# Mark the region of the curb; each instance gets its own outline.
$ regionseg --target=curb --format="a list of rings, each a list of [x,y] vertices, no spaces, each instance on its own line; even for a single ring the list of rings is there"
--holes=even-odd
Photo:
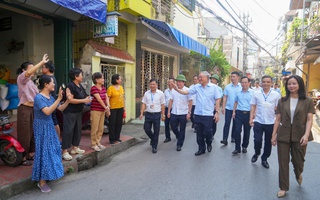
[[[146,141],[139,138],[131,138],[121,143],[107,148],[99,152],[94,151],[84,155],[78,155],[70,161],[63,161],[64,171],[64,176],[82,171],[93,168],[101,162],[109,158],[113,155],[126,150],[131,147],[137,144]],[[0,188],[0,200],[9,198],[26,191],[35,187],[36,187],[36,183],[31,180],[31,175],[27,178],[23,179],[19,181],[5,186]]]

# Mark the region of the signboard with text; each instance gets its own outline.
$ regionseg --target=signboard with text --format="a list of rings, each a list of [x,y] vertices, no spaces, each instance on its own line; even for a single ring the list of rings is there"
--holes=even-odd
[[[108,16],[107,17],[106,24],[101,23],[97,21],[94,22],[94,31],[93,36],[94,38],[105,37],[111,37],[118,36],[118,15],[110,15]]]

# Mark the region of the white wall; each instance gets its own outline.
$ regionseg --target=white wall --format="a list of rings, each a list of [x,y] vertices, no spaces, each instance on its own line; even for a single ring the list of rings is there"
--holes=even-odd
[[[4,65],[11,71],[10,78],[12,79],[16,79],[16,71],[20,66],[22,62],[29,61],[36,63],[40,61],[44,53],[48,53],[50,60],[54,58],[53,51],[54,53],[53,38],[53,24],[48,26],[43,26],[43,22],[39,20],[35,19],[22,15],[13,13],[10,17],[12,18],[12,30],[0,31],[0,65]],[[18,42],[24,41],[24,49],[20,50],[13,53],[8,53],[7,48],[5,44],[9,43],[13,38]]]
[[[243,71],[243,48],[242,41],[238,39],[237,39],[231,35],[227,35],[229,36],[224,36],[224,48],[223,50],[226,56],[227,60],[229,60],[230,65],[242,71]],[[237,54],[239,55],[239,60],[237,63]],[[239,52],[237,53],[238,49],[239,47]],[[227,42],[227,46],[226,44]]]
[[[200,22],[198,18],[199,18],[199,15],[198,17],[194,11],[192,15],[190,15],[190,12],[188,12],[181,6],[177,3],[174,9],[174,15],[173,26],[180,31],[197,41],[198,31],[198,25]]]

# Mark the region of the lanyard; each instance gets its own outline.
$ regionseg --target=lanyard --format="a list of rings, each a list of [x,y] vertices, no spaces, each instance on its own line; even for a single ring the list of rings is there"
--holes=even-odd
[[[265,100],[265,103],[267,99],[271,92],[271,88],[268,94],[267,95],[266,97],[265,95],[262,89],[261,88],[261,93],[262,93]]]
[[[151,91],[151,100],[153,104],[154,95]]]

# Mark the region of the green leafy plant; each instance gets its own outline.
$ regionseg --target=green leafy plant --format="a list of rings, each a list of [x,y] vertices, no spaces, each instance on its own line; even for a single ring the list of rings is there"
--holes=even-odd
[[[190,52],[190,54],[186,54],[182,56],[182,72],[186,77],[188,81],[188,85],[192,85],[192,77],[202,71],[207,71],[211,74],[218,74],[220,78],[220,83],[223,83],[225,77],[229,75],[231,66],[228,62],[226,58],[224,53],[223,53],[221,45],[218,45],[218,41],[217,40],[212,49],[210,49],[210,56],[208,57],[193,51]]]
[[[295,17],[292,22],[290,27],[285,36],[285,40],[281,50],[282,58],[281,57],[282,65],[284,65],[287,63],[288,59],[288,57],[287,52],[291,44],[298,38],[300,38],[301,34],[301,33],[298,28],[302,25],[302,20],[303,19]],[[307,25],[307,20],[305,20],[305,25]],[[304,39],[306,36],[307,35],[304,35]],[[306,33],[307,32],[303,33],[306,34]]]

